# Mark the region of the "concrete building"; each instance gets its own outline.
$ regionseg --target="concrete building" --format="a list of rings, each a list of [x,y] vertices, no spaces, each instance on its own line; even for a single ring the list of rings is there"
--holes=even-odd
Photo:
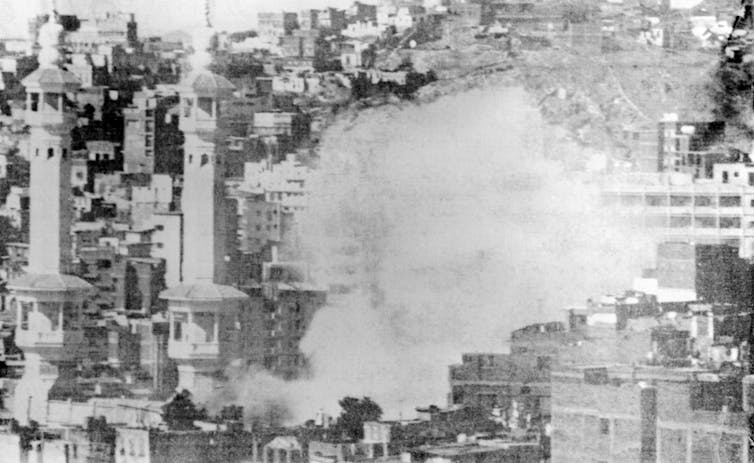
[[[68,275],[72,264],[71,246],[70,159],[71,142],[70,133],[75,124],[76,115],[66,97],[66,93],[75,93],[80,85],[77,77],[57,66],[59,58],[58,42],[62,29],[51,14],[50,19],[40,30],[39,68],[22,81],[26,91],[26,121],[30,125],[32,146],[30,190],[31,212],[29,273],[9,282],[11,308],[17,313],[16,343],[24,351],[26,362],[24,373],[13,406],[13,414],[22,424],[31,419],[44,421],[48,390],[57,382],[64,383],[72,374],[83,342],[82,319],[85,295],[91,290],[91,286],[79,278]]]
[[[725,131],[725,122],[721,121],[711,122],[689,122],[679,121],[677,115],[669,114],[660,122],[658,127],[659,137],[658,166],[660,171],[689,173],[695,178],[712,178],[714,164],[725,161],[726,153],[714,149],[714,145],[723,139]]]
[[[124,173],[169,174],[175,176],[182,173],[182,163],[180,145],[181,138],[178,128],[178,121],[172,114],[170,110],[178,104],[178,96],[170,95],[163,95],[148,91],[137,92],[134,96],[132,105],[123,110],[124,118]]]
[[[747,462],[749,448],[747,418],[741,407],[741,380],[708,374],[703,370],[630,367],[592,368],[554,370],[552,378],[552,412],[553,416],[552,453],[553,461],[564,462],[601,461],[708,461]]]
[[[285,160],[276,164],[270,164],[265,161],[244,164],[244,182],[241,187],[242,191],[264,195],[265,201],[280,204],[282,213],[294,213],[306,208],[307,198],[312,172],[308,167],[297,161],[295,155],[287,155]]]
[[[300,349],[299,345],[315,314],[326,303],[326,290],[312,283],[306,274],[305,268],[298,264],[277,262],[274,248],[272,262],[263,264],[261,283],[256,283],[245,289],[251,297],[251,309],[242,313],[240,320],[242,333],[241,344],[244,359],[251,364],[261,365],[266,369],[284,378],[295,378],[306,370],[307,362]]]
[[[449,406],[458,406],[481,407],[491,411],[495,409],[509,410],[515,401],[522,423],[515,423],[522,428],[526,412],[533,416],[549,416],[551,357],[521,354],[463,354],[461,365],[451,365],[450,370],[450,387]]]
[[[751,257],[754,253],[754,166],[744,163],[720,163],[714,165],[712,178],[694,180],[690,174],[623,175],[607,179],[603,185],[602,194],[606,204],[621,205],[616,210],[630,217],[640,225],[657,234],[660,241],[712,244],[726,244],[739,248],[741,257]]]
[[[213,31],[206,29],[197,32],[201,41],[195,44],[196,51],[192,59],[192,71],[179,85],[180,103],[180,127],[185,135],[184,181],[182,199],[184,248],[183,257],[183,283],[168,289],[160,295],[167,301],[170,326],[169,356],[178,364],[179,388],[201,393],[213,390],[219,373],[234,359],[239,358],[239,334],[238,323],[242,308],[249,298],[245,294],[229,286],[224,286],[226,258],[224,168],[227,135],[222,129],[218,107],[221,101],[230,98],[235,88],[230,82],[206,69],[212,60],[208,50]]]
[[[115,463],[171,463],[179,461],[183,463],[204,463],[213,461],[227,463],[243,463],[251,461],[257,461],[257,442],[253,435],[245,432],[221,431],[166,431],[162,430],[118,427],[116,431],[115,450]]]

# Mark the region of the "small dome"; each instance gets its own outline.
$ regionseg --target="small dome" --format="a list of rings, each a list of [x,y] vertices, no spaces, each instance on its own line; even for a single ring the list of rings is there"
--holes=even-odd
[[[27,88],[40,88],[44,91],[58,93],[76,92],[81,87],[81,83],[78,77],[74,74],[65,70],[55,67],[40,67],[22,80],[22,85]]]
[[[239,300],[249,299],[248,295],[232,287],[210,283],[196,283],[194,284],[182,284],[164,291],[160,292],[160,298],[168,300],[187,300],[210,301]]]
[[[201,71],[189,73],[187,77],[180,82],[179,86],[183,89],[188,89],[199,96],[214,97],[212,98],[223,97],[229,97],[236,91],[236,87],[227,79],[221,76],[206,70],[199,70]]]
[[[26,290],[39,291],[64,292],[86,292],[94,289],[89,283],[75,276],[55,274],[25,274],[15,279],[12,279],[8,284],[8,288],[12,290],[22,291]]]

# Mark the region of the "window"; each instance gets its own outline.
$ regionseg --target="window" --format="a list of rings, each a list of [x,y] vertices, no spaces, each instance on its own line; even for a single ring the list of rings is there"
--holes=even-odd
[[[700,207],[714,207],[714,198],[709,196],[695,196],[694,201],[695,206]]]
[[[691,226],[691,216],[670,216],[670,228],[685,228]]]
[[[193,100],[190,98],[184,98],[183,103],[183,113],[184,117],[190,117],[192,113]]]
[[[741,224],[741,220],[740,217],[720,217],[720,228],[727,229],[736,228],[740,228]]]
[[[748,181],[750,186],[754,186],[754,172],[750,172],[748,175]]]
[[[190,165],[193,161],[193,155],[189,155],[188,158],[188,162]]]
[[[174,340],[179,341],[182,339],[182,322],[177,320],[174,323]]]
[[[694,220],[694,226],[697,228],[716,228],[716,218],[712,216],[697,216]]]
[[[610,423],[609,419],[605,418],[600,418],[599,423],[600,433],[604,435],[608,435],[610,430]]]
[[[30,108],[32,112],[37,112],[39,107],[39,96],[41,96],[37,93],[31,93],[30,96],[30,102],[31,108]]]
[[[720,207],[741,207],[741,196],[720,196],[719,203]]]
[[[668,198],[664,195],[648,195],[646,198],[646,202],[648,206],[667,206],[668,202]]]
[[[207,154],[203,154],[202,153],[200,166],[203,166],[209,163],[209,157]]]
[[[213,108],[213,99],[206,97],[199,97],[197,103],[198,108],[201,112],[203,116],[211,118],[214,117]]]
[[[728,183],[729,179],[728,171],[722,171],[722,183]]]
[[[62,151],[62,159],[67,159],[68,150],[65,148],[63,148]]]
[[[153,143],[153,139],[152,135],[145,135],[145,146],[147,147],[151,147]]]
[[[691,196],[679,196],[674,195],[670,197],[670,205],[673,206],[678,207],[687,206],[691,205],[692,200]]]

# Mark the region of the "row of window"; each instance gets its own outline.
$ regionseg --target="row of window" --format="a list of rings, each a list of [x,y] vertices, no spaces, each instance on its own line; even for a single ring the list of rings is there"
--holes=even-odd
[[[713,229],[717,228],[726,229],[734,229],[741,228],[741,217],[731,217],[723,216],[718,218],[714,216],[699,216],[693,217],[686,215],[681,216],[672,216],[668,218],[664,216],[651,216],[646,218],[646,225],[653,227],[688,228],[692,226],[692,222],[695,228],[706,228]],[[750,222],[748,228],[754,228],[754,222]]]
[[[723,195],[719,196],[701,195],[678,195],[650,194],[644,196],[637,194],[632,195],[620,195],[619,200],[620,204],[624,206],[641,206],[645,205],[649,207],[712,207],[742,207],[742,199],[740,195]],[[754,208],[754,198],[750,202],[750,206]],[[605,196],[606,201],[611,201],[611,196]]]
[[[200,158],[199,157],[200,162],[200,166],[204,166],[210,162],[210,159],[208,154],[202,154]],[[188,163],[193,165],[194,161],[194,157],[191,153],[188,157]],[[218,155],[214,158],[216,159],[216,163],[217,165],[221,165],[221,159]]]
[[[52,159],[55,155],[55,149],[51,147],[47,149],[47,159]],[[61,151],[61,156],[63,160],[67,159],[68,155],[68,149],[66,148],[62,148]],[[39,157],[40,155],[40,149],[36,147],[35,152],[35,157]]]

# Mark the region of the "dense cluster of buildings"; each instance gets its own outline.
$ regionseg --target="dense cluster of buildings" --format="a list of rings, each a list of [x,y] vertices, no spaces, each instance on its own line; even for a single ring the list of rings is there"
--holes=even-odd
[[[247,425],[240,409],[227,408],[214,417],[191,413],[184,390],[204,398],[224,386],[233,372],[256,367],[288,380],[307,373],[307,361],[299,346],[317,311],[325,305],[328,291],[290,249],[298,217],[307,208],[318,138],[337,106],[383,88],[394,90],[412,85],[412,68],[376,66],[378,52],[445,38],[457,26],[505,36],[514,29],[603,46],[615,30],[609,25],[567,21],[562,32],[551,26],[564,18],[537,1],[449,1],[401,1],[376,6],[357,2],[350,8],[259,13],[257,31],[246,34],[214,34],[210,26],[194,32],[193,52],[183,36],[140,38],[133,14],[113,13],[85,20],[51,11],[30,21],[30,39],[3,41],[0,134],[0,241],[4,251],[0,284],[0,452],[8,461],[129,463],[164,462],[343,463],[347,462],[446,463],[578,461],[748,461],[750,453],[750,326],[754,283],[754,167],[743,153],[737,158],[717,147],[726,127],[721,122],[682,122],[670,116],[655,126],[626,127],[622,141],[638,170],[606,181],[602,195],[662,234],[656,267],[624,294],[604,297],[564,311],[564,319],[522,327],[511,334],[508,353],[465,353],[460,364],[449,366],[448,404],[417,409],[417,420],[365,421],[360,439],[342,434],[325,418],[293,428]],[[644,39],[656,37],[649,21]]]

